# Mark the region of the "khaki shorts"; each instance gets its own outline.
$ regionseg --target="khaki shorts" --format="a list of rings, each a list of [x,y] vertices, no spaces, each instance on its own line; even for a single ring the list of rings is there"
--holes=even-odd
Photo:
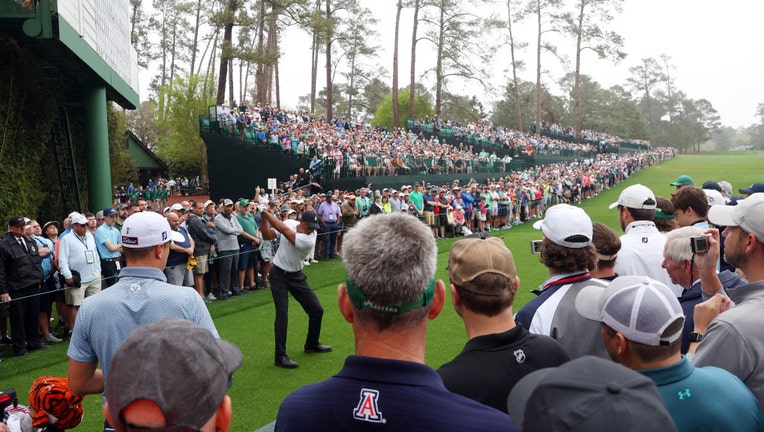
[[[82,282],[80,288],[67,288],[64,293],[65,295],[65,304],[71,306],[80,306],[85,298],[94,295],[101,291],[101,279],[100,276],[89,282]]]
[[[431,211],[424,211],[424,223],[429,226],[434,226],[435,224],[435,216],[433,212]]]
[[[195,257],[197,262],[196,266],[192,269],[194,274],[206,274],[209,270],[209,261],[208,263],[209,255],[203,255]]]

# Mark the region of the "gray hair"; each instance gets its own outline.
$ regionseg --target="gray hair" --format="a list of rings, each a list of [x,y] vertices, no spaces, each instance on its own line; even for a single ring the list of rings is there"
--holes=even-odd
[[[410,215],[397,213],[398,214],[385,214],[363,219],[353,228],[346,233],[343,242],[343,252],[342,256],[348,280],[352,281],[369,301],[383,305],[387,305],[410,302],[422,297],[434,276],[437,263],[437,248],[435,240],[429,227]],[[389,315],[383,318],[380,313],[367,310],[359,310],[361,321],[367,316],[378,323],[378,329],[392,325],[397,321],[421,321],[429,307],[398,315]],[[382,317],[386,322],[383,326]]]
[[[689,238],[694,237],[703,236],[704,230],[700,228],[692,226],[687,226],[676,229],[666,233],[667,242],[666,253],[667,257],[677,262],[688,261],[692,260],[693,255]]]

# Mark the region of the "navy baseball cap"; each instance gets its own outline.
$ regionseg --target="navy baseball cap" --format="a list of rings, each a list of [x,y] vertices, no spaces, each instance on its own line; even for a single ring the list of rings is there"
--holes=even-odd
[[[764,192],[764,183],[754,183],[748,188],[743,188],[739,189],[740,193],[748,195],[756,193],[760,193]]]
[[[8,225],[10,227],[21,227],[26,225],[25,218],[17,215],[10,218]]]
[[[117,211],[110,207],[103,209],[103,215],[104,217],[109,216],[115,216],[117,215]]]
[[[719,183],[715,181],[710,180],[703,183],[702,188],[703,189],[711,190],[715,190],[719,192],[722,192],[722,188]]]

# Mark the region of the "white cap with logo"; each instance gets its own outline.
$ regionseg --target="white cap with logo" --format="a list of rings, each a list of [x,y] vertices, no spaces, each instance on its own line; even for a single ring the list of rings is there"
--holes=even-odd
[[[165,218],[157,213],[153,212],[139,212],[128,217],[123,225],[121,233],[122,246],[126,248],[144,248],[159,245],[170,241],[179,242],[183,242],[185,239],[181,233],[172,230],[169,224]]]

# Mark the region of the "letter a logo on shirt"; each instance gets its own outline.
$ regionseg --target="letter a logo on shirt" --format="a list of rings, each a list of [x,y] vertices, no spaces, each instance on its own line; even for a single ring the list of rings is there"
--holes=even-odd
[[[378,405],[379,391],[365,388],[361,390],[360,399],[357,406],[353,411],[353,417],[358,420],[376,423],[385,423],[385,420],[382,416],[382,414],[379,410]]]

